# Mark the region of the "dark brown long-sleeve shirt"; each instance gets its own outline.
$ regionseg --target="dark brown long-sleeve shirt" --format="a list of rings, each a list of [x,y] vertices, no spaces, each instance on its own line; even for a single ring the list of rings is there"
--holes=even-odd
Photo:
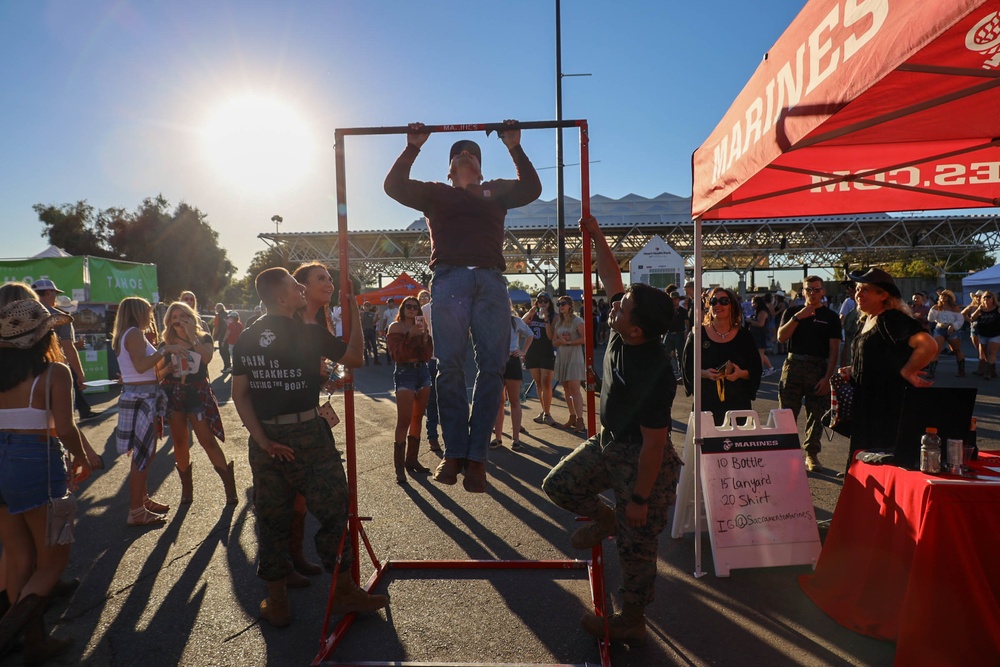
[[[420,211],[427,217],[431,243],[430,269],[434,269],[435,264],[503,269],[507,268],[503,255],[504,223],[507,210],[526,205],[538,198],[541,193],[541,183],[533,166],[519,145],[511,150],[518,176],[517,180],[499,179],[461,189],[445,183],[417,181],[409,178],[410,169],[420,150],[408,144],[391,169],[384,182],[385,193],[401,204]]]

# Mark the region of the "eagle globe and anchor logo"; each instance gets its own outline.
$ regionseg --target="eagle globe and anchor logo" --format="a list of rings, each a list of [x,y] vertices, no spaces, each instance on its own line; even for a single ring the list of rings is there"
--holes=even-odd
[[[724,451],[729,451],[736,445],[731,439],[727,438],[723,440],[722,446]]]
[[[993,11],[987,15],[973,26],[966,35],[965,45],[968,50],[980,53],[985,56],[993,56],[982,63],[982,69],[995,69],[1000,67],[1000,11]]]

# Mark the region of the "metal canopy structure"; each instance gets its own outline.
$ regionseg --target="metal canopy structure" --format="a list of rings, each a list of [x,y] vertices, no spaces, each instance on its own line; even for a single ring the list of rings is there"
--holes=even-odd
[[[927,215],[895,217],[884,214],[857,215],[703,222],[703,269],[744,272],[754,269],[797,269],[803,265],[832,268],[844,265],[872,265],[921,257],[929,260],[947,273],[972,252],[1000,250],[1000,215]],[[660,236],[694,268],[694,225],[690,214],[691,200],[666,193],[652,199],[633,194],[617,199],[594,195],[590,204],[623,270],[654,234]],[[431,243],[423,218],[400,230],[348,231],[351,271],[366,284],[377,285],[379,275],[394,277],[404,271],[421,280],[426,277]],[[559,249],[555,200],[537,202],[508,212],[504,250],[508,274],[530,274],[545,282],[556,274]],[[319,261],[339,267],[337,230],[295,233],[263,233],[258,236],[270,246],[280,248],[291,261]],[[575,225],[566,230],[567,273],[582,273],[582,239]],[[566,198],[567,217],[578,220],[581,208],[579,200]]]

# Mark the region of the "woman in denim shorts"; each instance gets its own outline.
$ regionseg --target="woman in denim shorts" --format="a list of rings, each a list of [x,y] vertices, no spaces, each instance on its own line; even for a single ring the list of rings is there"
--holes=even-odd
[[[395,320],[389,327],[387,333],[387,346],[395,363],[394,382],[396,393],[397,415],[394,444],[394,465],[397,484],[407,483],[404,469],[414,473],[428,474],[431,470],[421,465],[418,459],[421,425],[430,391],[431,379],[427,363],[433,354],[433,344],[424,321],[419,301],[413,297],[407,297],[400,304]]]
[[[954,352],[958,367],[957,377],[965,377],[965,361],[961,346],[959,334],[965,323],[965,317],[956,301],[954,293],[949,290],[943,290],[940,294],[936,305],[932,307],[928,315],[928,321],[934,325],[932,332],[933,336],[939,347],[939,360],[941,351],[947,345]],[[929,367],[928,377],[932,379],[936,373],[937,359]]]
[[[979,375],[985,380],[991,380],[997,378],[996,365],[997,352],[1000,348],[1000,310],[998,306],[996,294],[986,289],[979,296],[976,310],[969,315],[978,335],[978,347],[980,363]]]
[[[72,377],[68,366],[56,361],[64,359],[53,328],[71,322],[68,315],[49,312],[37,299],[20,299],[0,307],[0,536],[4,549],[6,592],[0,592],[0,614],[10,609],[0,622],[0,655],[4,655],[15,638],[25,633],[24,658],[29,663],[40,661],[64,651],[71,641],[46,637],[42,619],[50,594],[68,563],[72,531],[63,533],[55,545],[47,546],[47,499],[62,498],[68,490],[66,467],[60,440],[72,456],[73,485],[89,477],[91,467],[73,418]],[[50,436],[54,429],[59,439]]]

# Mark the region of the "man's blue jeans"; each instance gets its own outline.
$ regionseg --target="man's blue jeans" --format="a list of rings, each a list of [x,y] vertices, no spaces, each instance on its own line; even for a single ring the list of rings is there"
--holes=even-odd
[[[495,269],[475,268],[438,265],[431,280],[433,336],[435,355],[438,359],[437,394],[439,415],[446,458],[466,458],[476,461],[486,462],[488,446],[501,399],[503,384],[502,374],[508,358],[511,329],[509,295],[501,272]],[[477,369],[470,412],[464,368],[470,331]]]
[[[427,405],[425,411],[427,440],[439,440],[438,430],[439,422],[439,417],[437,399],[437,358],[433,357],[428,361],[428,369],[431,376],[431,382]]]

